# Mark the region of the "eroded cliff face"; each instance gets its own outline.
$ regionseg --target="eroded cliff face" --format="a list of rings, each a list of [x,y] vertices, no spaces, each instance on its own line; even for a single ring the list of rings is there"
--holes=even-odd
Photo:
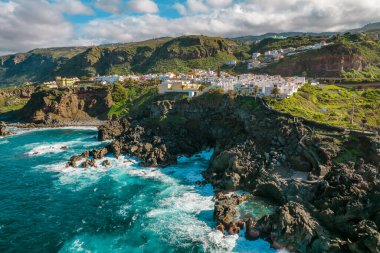
[[[112,104],[112,100],[107,89],[93,89],[91,90],[67,90],[61,91],[57,90],[41,91],[34,93],[27,104],[19,113],[20,118],[29,123],[47,123],[47,124],[56,122],[73,121],[83,121],[97,119],[106,120],[108,111]]]
[[[94,150],[72,158],[68,165],[78,166],[78,160],[90,158],[84,166],[92,163],[91,157],[99,158],[111,152],[118,156],[123,153],[139,158],[144,166],[163,166],[176,162],[177,155],[191,155],[209,147],[215,150],[207,170],[204,175],[206,181],[212,183],[217,192],[236,190],[241,189],[273,200],[280,205],[280,209],[273,215],[264,217],[258,221],[251,220],[233,223],[234,206],[242,202],[244,198],[234,197],[227,197],[222,194],[216,196],[215,218],[218,225],[218,230],[236,234],[245,224],[248,239],[256,239],[260,237],[270,241],[273,247],[302,252],[376,252],[380,251],[379,230],[379,195],[380,185],[378,176],[380,157],[380,142],[374,138],[332,127],[303,122],[296,118],[269,110],[254,98],[214,93],[205,95],[188,100],[175,101],[158,99],[127,119],[101,127],[99,133],[100,140],[111,138],[115,140],[108,146],[99,150]],[[350,157],[345,161],[350,151],[347,147],[355,147],[365,150],[357,157]]]
[[[343,71],[349,72],[356,70],[361,72],[366,65],[361,56],[355,55],[329,56],[322,55],[316,57],[310,58],[306,58],[297,62],[293,61],[288,62],[283,64],[279,64],[269,70],[270,73],[274,74],[278,74],[284,76],[290,76],[299,73],[305,72],[311,75],[317,75],[323,77],[339,77]]]
[[[372,63],[367,62],[358,50],[345,48],[339,45],[332,45],[321,50],[313,51],[290,57],[288,57],[278,63],[268,67],[267,71],[272,74],[276,74],[284,76],[299,75],[305,72],[308,76],[329,77],[339,77],[343,71],[349,72],[354,70],[361,71]]]

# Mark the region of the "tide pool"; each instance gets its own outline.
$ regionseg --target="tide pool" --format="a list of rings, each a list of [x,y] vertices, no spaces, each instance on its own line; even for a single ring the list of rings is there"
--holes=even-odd
[[[212,185],[196,186],[195,182],[202,179],[201,172],[206,169],[212,152],[208,151],[189,158],[180,158],[177,165],[162,169],[139,167],[135,161],[127,157],[116,158],[106,157],[112,164],[107,168],[100,166],[92,169],[66,168],[65,164],[71,156],[92,148],[106,145],[97,141],[95,129],[78,129],[65,128],[44,130],[20,131],[17,135],[0,139],[0,252],[162,252],[275,252],[267,242],[261,240],[250,242],[239,236],[224,236],[214,230],[212,193]]]

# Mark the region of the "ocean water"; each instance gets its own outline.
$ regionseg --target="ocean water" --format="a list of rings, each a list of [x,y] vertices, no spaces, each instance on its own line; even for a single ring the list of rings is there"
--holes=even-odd
[[[104,144],[96,141],[96,129],[77,129],[65,128],[45,130],[19,131],[17,135],[0,139],[0,252],[139,252],[144,253],[157,252],[275,252],[267,242],[260,240],[252,242],[245,240],[243,236],[225,236],[214,230],[212,195],[214,191],[210,185],[196,186],[195,182],[202,179],[200,172],[206,168],[212,151],[206,151],[190,158],[180,158],[177,165],[162,169],[138,167],[134,160],[127,157],[115,158],[107,157],[111,162],[111,168],[100,167],[91,169],[76,168],[65,168],[65,164],[71,156]],[[250,202],[249,206],[256,215],[261,209]],[[245,215],[251,211],[244,208]],[[66,145],[69,150],[61,150]]]

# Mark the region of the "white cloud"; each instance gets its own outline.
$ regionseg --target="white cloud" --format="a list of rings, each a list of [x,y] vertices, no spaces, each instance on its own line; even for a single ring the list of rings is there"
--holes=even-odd
[[[209,9],[207,5],[205,4],[203,0],[187,0],[187,5],[190,12],[195,13],[205,13],[209,11]]]
[[[155,13],[159,11],[159,9],[157,5],[154,1],[150,0],[130,0],[127,5],[132,11],[140,13]]]
[[[199,34],[228,37],[261,34],[269,32],[298,31],[304,32],[343,31],[347,29],[359,27],[368,23],[380,21],[380,6],[377,0],[283,0],[240,0],[231,2],[220,0],[220,6],[215,6],[216,0],[188,0],[183,4],[179,3],[173,6],[183,15],[178,18],[167,18],[149,13],[140,16],[120,15],[126,11],[121,10],[124,3],[128,4],[127,0],[94,0],[94,4],[116,14],[106,18],[94,19],[85,24],[77,25],[74,33],[74,26],[63,17],[62,11],[46,0],[0,0],[0,53],[27,50],[37,47],[45,47],[65,45],[109,43],[110,42],[127,42],[166,36],[179,36],[185,34]],[[155,12],[156,8],[153,5],[149,8],[133,10],[141,12]],[[70,13],[70,7],[64,11]],[[82,9],[81,13],[86,13],[85,9]]]
[[[380,7],[375,0],[363,0],[359,2],[355,0],[288,0],[286,4],[281,0],[257,0],[247,0],[243,2],[236,3],[224,8],[210,9],[204,6],[204,2],[197,0],[188,0],[189,12],[184,16],[173,20],[155,15],[147,15],[135,17],[122,17],[105,20],[96,20],[89,23],[83,30],[86,39],[95,40],[102,43],[108,40],[114,42],[127,42],[165,36],[179,36],[185,34],[200,34],[229,37],[247,35],[261,34],[271,32],[299,31],[304,32],[340,31],[380,20]],[[177,9],[185,14],[183,6],[176,5]],[[210,10],[205,13],[206,9]]]
[[[234,1],[232,0],[207,0],[208,5],[212,6],[213,7],[224,7],[229,5]]]
[[[179,3],[175,3],[174,6],[174,7],[179,13],[180,14],[183,16],[187,14],[187,10],[185,6],[184,5]]]
[[[81,14],[85,15],[89,15],[93,14],[93,12],[90,8],[85,5],[79,0],[58,0],[54,2],[56,3],[55,4],[58,9],[59,10],[64,13],[75,15],[79,15]]]
[[[95,0],[94,5],[96,7],[102,10],[107,12],[116,14],[121,12],[121,1],[119,0]]]
[[[39,47],[58,46],[66,45],[71,38],[72,32],[72,25],[64,19],[60,12],[51,4],[47,1],[41,0],[29,1],[31,0],[14,0],[10,1],[0,1],[0,54],[4,54],[7,52],[17,52],[24,51]]]

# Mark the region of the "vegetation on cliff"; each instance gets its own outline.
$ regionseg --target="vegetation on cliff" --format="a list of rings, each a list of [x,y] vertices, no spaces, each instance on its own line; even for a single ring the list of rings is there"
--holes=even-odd
[[[34,92],[35,88],[30,86],[23,86],[19,87],[11,87],[0,89],[0,114],[9,114],[22,108],[26,105],[29,100],[32,93]]]
[[[380,80],[380,68],[378,67],[374,66],[370,67],[366,70],[362,71],[354,70],[350,72],[342,72],[343,78],[344,78],[344,82],[349,83],[368,83],[379,82]]]
[[[126,88],[120,84],[115,84],[112,90],[111,96],[113,101],[112,107],[111,107],[107,115],[111,118],[115,118],[119,119],[127,116],[133,111],[138,111],[142,105],[149,101],[151,101],[157,93],[157,87],[149,87],[135,86]]]
[[[312,120],[337,126],[355,128],[360,130],[363,126],[363,121],[366,126],[379,128],[380,124],[380,114],[378,113],[380,109],[380,90],[376,89],[360,90],[350,90],[333,85],[323,86],[317,86],[305,85],[298,93],[287,99],[281,100],[269,99],[269,105],[278,110],[290,113],[296,116],[300,116]]]
[[[8,97],[0,97],[0,114],[14,112],[12,111],[16,111],[24,107],[29,100],[28,98],[22,98],[15,96],[10,96]]]

